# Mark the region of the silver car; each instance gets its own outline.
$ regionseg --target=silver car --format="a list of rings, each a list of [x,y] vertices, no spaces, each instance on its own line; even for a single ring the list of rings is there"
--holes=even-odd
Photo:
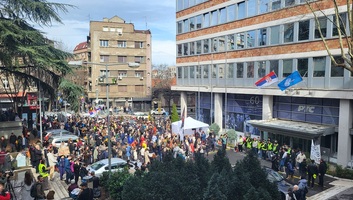
[[[109,170],[108,159],[104,159],[99,161],[98,161],[88,166],[87,169],[90,172],[95,172],[95,176],[99,177],[102,176],[103,172],[108,172]],[[111,170],[112,172],[121,171],[127,166],[127,162],[125,160],[118,158],[111,158]]]

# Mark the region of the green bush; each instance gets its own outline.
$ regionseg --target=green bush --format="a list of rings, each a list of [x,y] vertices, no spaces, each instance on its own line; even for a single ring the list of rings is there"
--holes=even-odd
[[[345,168],[341,167],[343,166],[337,165],[336,166],[336,173],[335,173],[337,177],[341,178],[352,179],[353,179],[353,170]]]
[[[100,179],[100,182],[106,192],[108,192],[111,199],[119,200],[122,199],[122,192],[124,188],[124,185],[127,180],[132,177],[132,173],[131,175],[128,171],[128,168],[124,168],[124,170],[122,171],[112,172],[110,178],[109,176],[109,172],[104,172]]]
[[[218,124],[214,123],[212,124],[211,124],[209,128],[210,130],[210,132],[214,133],[217,137],[218,135],[220,130],[220,126]]]
[[[171,117],[171,121],[174,122],[181,120],[179,118],[178,112],[177,114],[177,109],[176,104],[173,104],[172,106]]]
[[[235,140],[237,137],[236,131],[234,129],[230,129],[226,132],[228,137],[230,141],[235,141]]]

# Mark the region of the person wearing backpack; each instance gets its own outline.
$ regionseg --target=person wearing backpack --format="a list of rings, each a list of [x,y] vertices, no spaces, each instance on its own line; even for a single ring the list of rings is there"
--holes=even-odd
[[[42,185],[44,180],[42,176],[40,174],[37,178],[37,182],[32,185],[30,192],[30,196],[34,198],[36,200],[45,200],[46,198],[46,194],[45,196],[43,185]]]

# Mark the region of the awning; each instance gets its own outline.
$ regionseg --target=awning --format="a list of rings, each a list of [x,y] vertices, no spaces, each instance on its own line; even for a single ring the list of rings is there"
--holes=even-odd
[[[335,126],[322,125],[310,123],[303,122],[299,122],[283,120],[276,119],[272,119],[270,120],[249,120],[248,123],[262,131],[293,137],[311,140],[319,137],[328,135],[336,133],[335,132]]]

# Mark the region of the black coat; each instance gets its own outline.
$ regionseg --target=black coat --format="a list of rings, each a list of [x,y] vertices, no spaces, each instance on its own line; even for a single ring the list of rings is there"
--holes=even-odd
[[[308,167],[308,174],[318,174],[318,168],[316,164],[315,163],[311,163]]]
[[[325,161],[323,161],[319,164],[318,173],[322,174],[326,174],[327,169],[327,165]]]

